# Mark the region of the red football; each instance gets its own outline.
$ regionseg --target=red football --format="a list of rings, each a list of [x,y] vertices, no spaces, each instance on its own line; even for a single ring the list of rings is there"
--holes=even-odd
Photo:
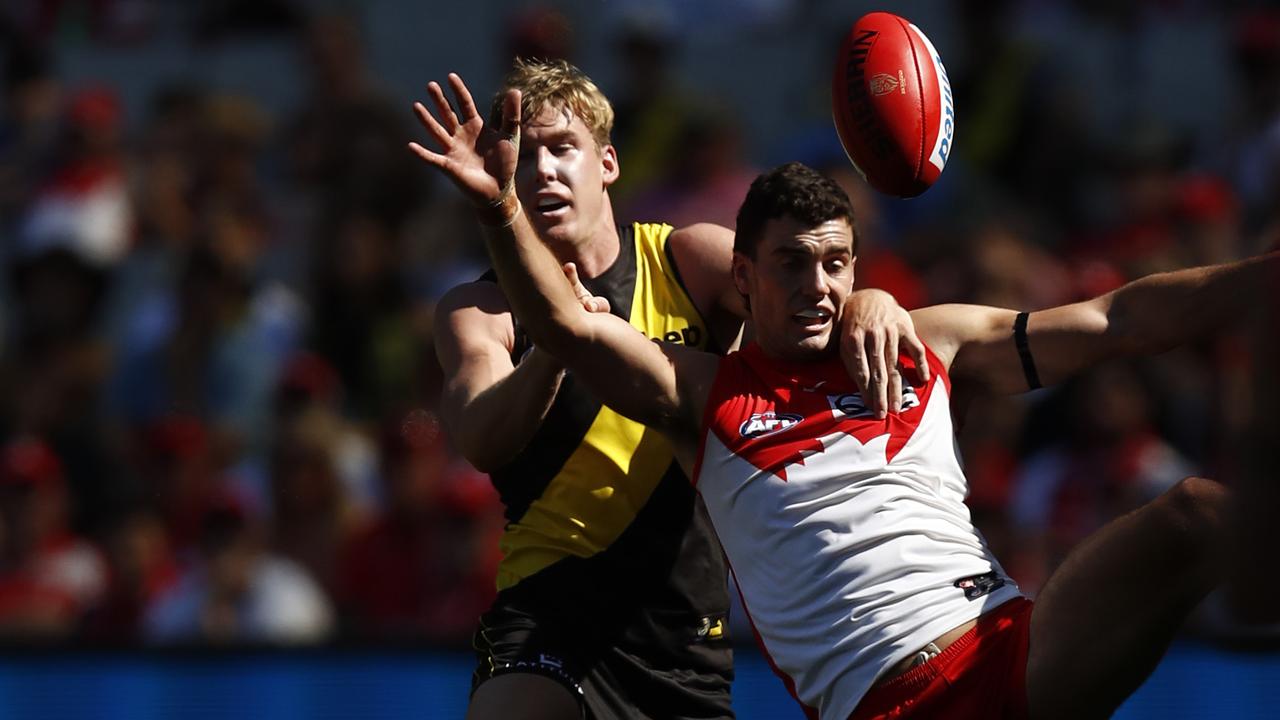
[[[836,61],[832,89],[833,112],[836,128],[847,155],[870,185],[883,193],[901,197],[915,197],[937,180],[953,147],[954,117],[951,88],[938,52],[918,28],[901,17],[885,12],[872,12],[856,21],[841,45]]]

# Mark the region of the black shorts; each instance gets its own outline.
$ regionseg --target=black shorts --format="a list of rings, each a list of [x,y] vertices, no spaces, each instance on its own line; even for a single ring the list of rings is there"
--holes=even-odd
[[[733,678],[731,646],[727,636],[725,614],[699,615],[689,612],[625,609],[618,613],[608,612],[610,604],[604,604],[604,612],[547,607],[518,586],[501,592],[491,609],[481,617],[473,641],[478,663],[472,679],[472,693],[488,679],[508,673],[534,673],[559,681],[581,700],[585,718],[596,720],[686,719],[733,718],[729,689]]]

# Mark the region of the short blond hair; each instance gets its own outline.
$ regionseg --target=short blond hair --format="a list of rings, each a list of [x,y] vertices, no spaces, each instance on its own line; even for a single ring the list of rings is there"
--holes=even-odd
[[[614,118],[614,111],[609,101],[591,79],[575,66],[563,60],[527,60],[518,58],[504,81],[502,90],[494,97],[490,115],[491,123],[496,126],[502,122],[502,99],[508,89],[518,89],[522,92],[521,113],[526,122],[548,107],[567,109],[583,121],[590,131],[598,147],[609,145]]]

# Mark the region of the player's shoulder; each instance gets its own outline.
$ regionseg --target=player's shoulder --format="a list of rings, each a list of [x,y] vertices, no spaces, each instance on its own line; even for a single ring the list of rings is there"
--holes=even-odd
[[[499,286],[494,281],[482,279],[456,286],[445,293],[436,304],[434,325],[437,340],[471,345],[476,342],[493,341],[509,348],[513,346],[515,335],[515,322],[509,305]]]
[[[699,251],[719,251],[718,255],[726,251],[732,252],[734,233],[731,229],[712,223],[696,223],[671,230],[667,242],[675,248]]]
[[[498,285],[490,280],[482,279],[456,286],[445,293],[436,304],[433,334],[437,349],[447,355],[465,348],[471,353],[480,352],[506,354],[514,352],[518,335],[513,314]]]
[[[709,291],[714,298],[731,282],[730,271],[734,233],[727,228],[710,223],[698,223],[673,230],[667,240],[667,248],[680,276],[696,295],[700,289]]]
[[[437,316],[453,313],[459,311],[472,310],[487,314],[501,314],[510,313],[510,306],[501,289],[495,280],[487,276],[477,280],[460,284],[447,291],[437,302]]]

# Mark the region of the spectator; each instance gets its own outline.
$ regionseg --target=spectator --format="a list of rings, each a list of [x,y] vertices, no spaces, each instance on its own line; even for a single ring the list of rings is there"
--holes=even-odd
[[[27,209],[40,182],[52,171],[56,156],[62,124],[60,115],[63,90],[49,55],[29,42],[23,42],[15,37],[5,37],[7,49],[4,60],[2,116],[0,114],[0,227],[7,231]],[[0,38],[7,34],[0,20]]]
[[[1124,366],[1109,364],[1060,389],[1066,405],[1066,427],[1054,434],[1058,439],[1026,459],[1016,475],[1009,510],[1020,548],[1040,550],[1040,567],[1027,567],[1031,574],[1016,578],[1022,588],[1037,589],[1072,547],[1114,517],[1143,505],[1195,471],[1195,467],[1157,434],[1152,417],[1154,406],[1137,374]]]
[[[134,643],[141,633],[143,619],[147,608],[172,588],[178,578],[178,568],[165,527],[158,516],[146,510],[139,509],[125,514],[110,531],[106,545],[109,571],[106,592],[85,621],[84,636],[91,641],[126,647]]]
[[[0,457],[0,636],[30,640],[71,637],[86,614],[104,594],[107,578],[106,567],[98,548],[70,531],[67,490],[61,462],[46,443],[34,437],[22,437],[9,441]]]
[[[387,510],[353,534],[341,554],[338,593],[339,605],[354,634],[387,640],[410,637],[460,643],[472,632],[478,610],[488,606],[496,592],[492,582],[500,555],[497,546],[503,521],[496,495],[486,477],[474,471],[448,448],[434,416],[419,411],[409,415],[400,427],[387,430],[383,452]]]
[[[708,222],[731,228],[735,225],[737,211],[756,172],[743,159],[740,130],[734,117],[718,110],[709,110],[688,117],[671,146],[655,183],[643,191],[637,190],[627,207],[620,213],[625,217],[634,217],[642,221],[660,220],[676,227],[683,227],[699,222]]]
[[[207,509],[202,519],[199,553],[171,590],[160,597],[146,612],[145,637],[153,643],[261,643],[291,645],[317,643],[327,638],[333,629],[332,611],[324,594],[300,566],[265,551],[260,528],[233,497],[224,496]]]
[[[125,182],[125,158],[121,141],[121,113],[117,96],[108,88],[96,87],[81,90],[72,97],[68,113],[68,132],[63,141],[65,156],[33,200],[20,232],[24,249],[32,255],[52,247],[70,247],[89,262],[108,268],[119,261],[127,251],[132,230],[132,215]]]
[[[313,406],[279,423],[270,462],[272,489],[272,546],[275,551],[299,564],[324,587],[332,588],[337,553],[354,518],[338,469],[338,454],[343,436],[341,419],[321,407]]]

